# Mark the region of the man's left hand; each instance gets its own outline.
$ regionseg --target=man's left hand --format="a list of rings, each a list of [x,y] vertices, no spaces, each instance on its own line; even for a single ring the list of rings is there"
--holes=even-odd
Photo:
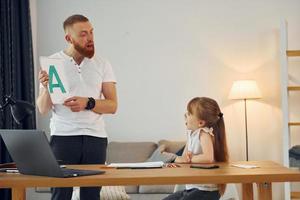
[[[72,112],[79,112],[85,110],[86,105],[87,107],[88,98],[86,97],[81,97],[76,96],[69,98],[64,101],[63,105],[64,105],[70,108]]]

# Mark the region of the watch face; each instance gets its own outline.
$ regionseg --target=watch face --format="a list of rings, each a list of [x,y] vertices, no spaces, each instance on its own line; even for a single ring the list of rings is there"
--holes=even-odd
[[[95,99],[94,99],[91,97],[89,98],[88,99],[87,105],[85,109],[90,110],[94,108],[95,106]]]
[[[89,97],[88,100],[88,101],[85,109],[89,110],[91,106],[91,102]]]
[[[91,104],[90,106],[90,100],[88,100],[87,105],[87,109],[90,109]]]

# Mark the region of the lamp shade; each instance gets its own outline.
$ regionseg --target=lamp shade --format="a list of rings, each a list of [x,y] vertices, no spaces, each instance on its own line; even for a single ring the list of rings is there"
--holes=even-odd
[[[16,103],[14,104],[10,104],[10,107],[12,115],[15,121],[19,124],[21,124],[21,121],[27,117],[32,114],[35,108],[33,105],[25,101],[20,100],[16,100]]]
[[[25,101],[20,100],[16,100],[14,99],[10,96],[5,96],[5,103],[4,105],[0,105],[0,110],[2,110],[7,106],[9,105],[10,107],[11,113],[16,123],[21,124],[22,119],[23,120],[34,112],[35,108],[33,105]]]
[[[261,94],[261,93],[257,85],[256,81],[252,80],[237,80],[239,81],[234,81],[229,94],[229,99],[258,99],[262,97]]]

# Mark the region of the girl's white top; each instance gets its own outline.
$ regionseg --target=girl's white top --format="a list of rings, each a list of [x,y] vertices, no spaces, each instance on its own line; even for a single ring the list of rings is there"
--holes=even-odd
[[[204,128],[200,128],[192,132],[191,130],[188,130],[187,137],[187,150],[191,152],[194,155],[202,154],[203,153],[200,140],[200,135],[204,133],[207,133],[214,137],[213,130],[213,128],[203,127]],[[217,191],[218,189],[217,185],[215,184],[187,184],[186,187],[187,191],[188,190],[196,188],[203,191]]]

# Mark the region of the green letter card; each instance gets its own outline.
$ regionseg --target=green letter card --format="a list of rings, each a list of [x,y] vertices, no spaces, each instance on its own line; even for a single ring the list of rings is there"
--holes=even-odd
[[[48,88],[50,95],[53,104],[63,104],[64,100],[69,97],[69,91],[68,83],[66,78],[66,74],[64,72],[64,60],[62,59],[57,59],[45,57],[40,57],[40,62],[41,68],[47,72],[49,77]]]

